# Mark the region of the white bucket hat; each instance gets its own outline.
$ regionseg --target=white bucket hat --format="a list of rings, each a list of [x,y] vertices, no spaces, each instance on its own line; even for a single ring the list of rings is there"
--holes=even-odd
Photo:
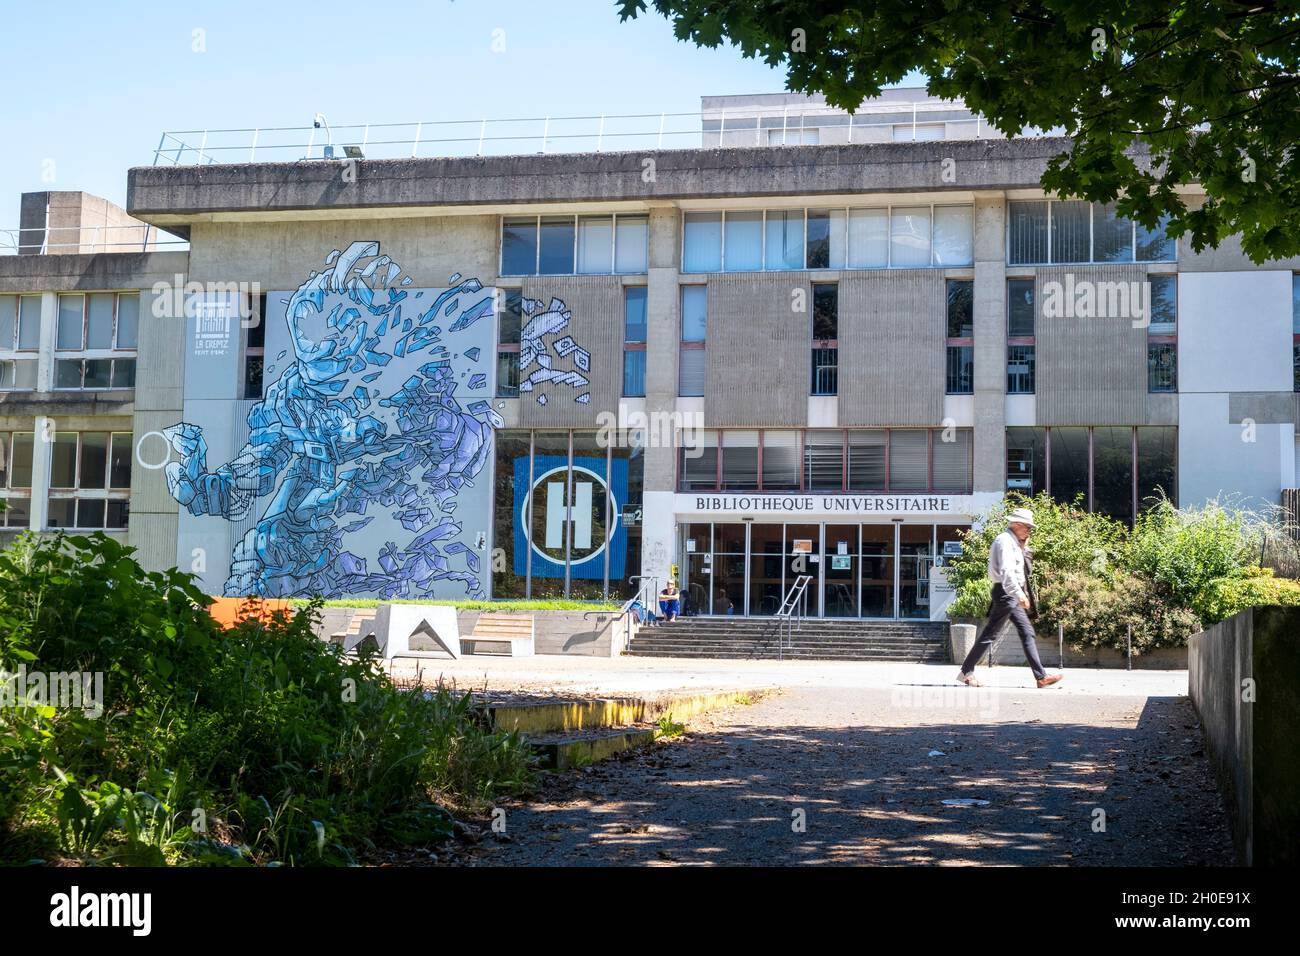
[[[1036,527],[1033,514],[1031,510],[1024,508],[1020,508],[1012,511],[1007,515],[1007,524],[1022,524],[1032,529]]]

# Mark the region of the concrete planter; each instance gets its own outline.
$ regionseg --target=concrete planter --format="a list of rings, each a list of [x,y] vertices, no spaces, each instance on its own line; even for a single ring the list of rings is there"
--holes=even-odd
[[[1078,667],[1127,668],[1128,660],[1124,652],[1110,648],[1094,647],[1072,648],[1068,640],[1064,644],[1063,661],[1056,634],[1039,632],[1036,639],[1040,658],[1047,668]],[[985,630],[986,619],[955,619],[950,624],[950,652],[955,663],[960,663],[978,638]],[[1187,665],[1187,648],[1158,648],[1132,657],[1132,669],[1185,669]],[[1013,627],[1008,626],[997,641],[990,656],[995,665],[1021,666],[1027,663],[1019,638]],[[990,658],[986,656],[982,664],[987,664]]]
[[[535,640],[535,653],[539,655],[566,655],[608,657],[618,657],[630,639],[624,621],[613,611],[592,612],[588,618],[583,611],[512,611],[495,612],[530,615],[534,618]],[[461,638],[466,639],[471,636],[480,611],[458,611],[458,622]]]

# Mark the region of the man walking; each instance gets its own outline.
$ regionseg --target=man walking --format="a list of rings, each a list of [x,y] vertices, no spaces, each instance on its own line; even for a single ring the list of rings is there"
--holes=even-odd
[[[1051,686],[1063,679],[1061,674],[1048,675],[1039,659],[1031,617],[1037,617],[1036,598],[1032,582],[1032,563],[1027,543],[1034,524],[1033,513],[1028,509],[1020,508],[1008,514],[1008,528],[996,537],[991,547],[988,562],[988,576],[994,583],[989,617],[982,635],[978,638],[962,666],[958,681],[969,686],[981,686],[974,676],[974,670],[1009,621],[1016,627],[1027,659],[1039,688]]]

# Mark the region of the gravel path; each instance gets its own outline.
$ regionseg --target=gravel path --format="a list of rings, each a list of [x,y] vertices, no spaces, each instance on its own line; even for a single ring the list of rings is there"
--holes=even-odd
[[[551,775],[532,800],[506,804],[506,837],[487,835],[455,861],[471,865],[878,864],[1012,865],[1232,865],[1233,857],[1227,820],[1202,749],[1195,715],[1186,697],[1100,695],[1009,689],[977,691],[921,682],[890,688],[799,688],[767,696],[756,703],[694,719],[685,734],[647,750],[577,771]],[[988,800],[988,806],[944,806],[944,799]],[[1099,808],[1105,815],[1105,832],[1093,832]]]

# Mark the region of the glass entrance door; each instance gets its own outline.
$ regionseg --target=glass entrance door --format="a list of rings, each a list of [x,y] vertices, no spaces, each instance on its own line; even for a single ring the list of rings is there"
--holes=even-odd
[[[933,565],[933,543],[934,529],[932,525],[902,524],[899,528],[899,616],[903,618],[930,618],[930,593],[929,586],[930,570]]]
[[[821,564],[823,576],[823,615],[827,617],[857,617],[859,604],[859,525],[833,525],[827,524],[824,529],[824,543]]]
[[[780,609],[782,600],[800,575],[811,577],[801,610],[806,616],[928,619],[930,615],[930,580],[937,546],[958,547],[963,526],[893,522],[878,524],[794,524],[737,522],[688,524],[680,527],[681,562],[688,607],[699,614],[771,616]]]

